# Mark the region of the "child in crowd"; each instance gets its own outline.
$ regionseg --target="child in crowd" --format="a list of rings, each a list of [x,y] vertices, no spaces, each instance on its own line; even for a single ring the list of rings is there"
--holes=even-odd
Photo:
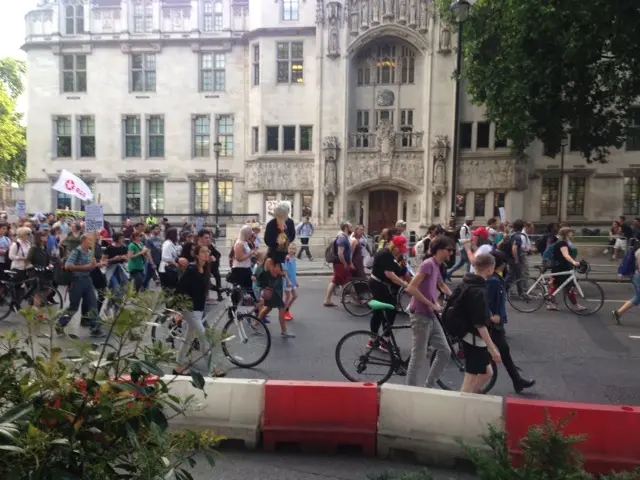
[[[288,248],[288,255],[283,266],[287,277],[287,281],[284,288],[285,294],[285,321],[292,321],[293,317],[290,311],[292,305],[298,297],[297,292],[298,287],[297,278],[297,271],[296,254],[297,250],[296,245],[292,243]]]
[[[258,279],[264,301],[264,307],[260,313],[259,319],[264,322],[265,317],[270,313],[273,308],[279,309],[279,321],[281,328],[281,337],[284,339],[295,338],[295,335],[287,331],[287,327],[285,317],[285,305],[283,299],[283,289],[284,285],[283,278],[287,279],[287,274],[282,269],[282,265],[269,257],[264,264],[264,270]]]
[[[264,306],[264,299],[262,298],[260,285],[259,280],[263,273],[264,269],[265,253],[261,251],[258,251],[255,256],[256,262],[252,268],[252,288],[257,302],[255,307],[254,314],[259,315],[260,311]],[[269,319],[265,316],[263,320],[264,323],[269,323]]]

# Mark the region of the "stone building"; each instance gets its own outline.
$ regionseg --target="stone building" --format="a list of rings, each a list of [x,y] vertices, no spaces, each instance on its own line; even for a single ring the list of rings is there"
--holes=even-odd
[[[574,141],[567,147],[564,173],[560,179],[559,159],[544,158],[541,145],[534,144],[526,157],[518,160],[484,117],[483,109],[472,105],[463,94],[456,205],[451,205],[455,86],[452,76],[455,66],[455,28],[440,20],[432,0],[41,0],[37,8],[26,15],[28,68],[28,178],[25,197],[29,211],[45,211],[60,207],[80,208],[79,202],[49,188],[63,167],[90,183],[108,213],[151,214],[257,213],[264,219],[267,200],[284,199],[292,202],[294,219],[309,215],[317,225],[333,229],[343,217],[364,225],[373,233],[403,217],[414,231],[434,222],[446,222],[453,209],[459,217],[471,215],[480,223],[504,206],[508,216],[543,221],[558,219],[604,221],[620,213],[640,215],[640,110],[636,112],[635,125],[625,149],[613,152],[607,165],[587,165],[575,151]],[[217,163],[214,142],[220,142],[220,155]]]

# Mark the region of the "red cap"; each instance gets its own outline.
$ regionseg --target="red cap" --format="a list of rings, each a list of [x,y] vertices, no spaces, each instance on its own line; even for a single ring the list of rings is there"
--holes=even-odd
[[[409,250],[408,251],[407,242],[407,238],[406,238],[402,236],[395,236],[392,238],[392,242],[395,247],[399,249],[401,254],[407,254]]]
[[[487,229],[483,227],[480,227],[476,229],[476,230],[472,232],[472,235],[485,239],[489,239],[489,233]]]

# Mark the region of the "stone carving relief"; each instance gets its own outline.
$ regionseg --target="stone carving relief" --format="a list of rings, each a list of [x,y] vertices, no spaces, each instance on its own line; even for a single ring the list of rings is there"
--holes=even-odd
[[[460,166],[460,174],[458,178],[459,191],[478,190],[512,189],[519,190],[523,190],[527,188],[528,184],[528,169],[526,159],[507,158],[495,159],[481,159],[462,159]]]
[[[393,178],[403,179],[409,183],[416,185],[424,185],[424,162],[422,153],[408,153],[410,154],[396,155],[394,158],[392,163],[391,174]]]
[[[327,136],[323,142],[323,149],[325,162],[324,193],[329,196],[334,196],[338,193],[337,172],[337,162],[339,150],[339,142],[337,137],[333,136]]]
[[[330,2],[327,6],[327,18],[329,25],[329,30],[328,51],[327,56],[337,58],[340,54],[339,30],[341,15],[341,5],[337,2]]]
[[[324,23],[324,0],[317,0],[316,3],[316,24],[319,25],[323,25]]]
[[[347,188],[353,187],[366,182],[385,179],[394,180],[392,179],[402,180],[416,187],[420,187],[424,185],[425,163],[422,153],[397,153],[392,156],[389,164],[385,165],[385,162],[379,154],[364,153],[350,154],[345,165],[345,183]]]
[[[263,161],[252,161],[245,163],[245,169],[246,187],[248,191],[275,190],[284,191],[299,190],[313,190],[313,162]]]
[[[432,185],[432,192],[435,197],[441,197],[445,194],[447,185],[446,168],[446,160],[448,156],[450,145],[447,135],[436,135],[432,144],[432,150],[434,153]]]
[[[431,14],[434,10],[431,4],[433,0],[352,0],[344,4],[345,16],[344,20],[347,25],[352,40],[364,31],[381,24],[389,24],[396,23],[414,29],[423,34],[427,33]]]
[[[439,46],[438,51],[441,53],[451,53],[451,36],[452,38],[451,26],[449,23],[445,22],[441,23],[441,27],[439,41]]]
[[[377,95],[377,106],[384,107],[393,106],[395,101],[395,97],[394,93],[390,90],[381,90]]]
[[[383,163],[389,163],[393,157],[395,148],[395,130],[393,124],[387,121],[381,121],[376,130],[376,142],[377,150]]]

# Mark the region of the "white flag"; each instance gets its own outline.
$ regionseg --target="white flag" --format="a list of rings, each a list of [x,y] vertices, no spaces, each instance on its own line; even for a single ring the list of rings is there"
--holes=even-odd
[[[68,171],[63,169],[60,174],[60,176],[52,188],[57,191],[76,197],[84,201],[93,201],[93,194],[86,184],[80,178]]]

